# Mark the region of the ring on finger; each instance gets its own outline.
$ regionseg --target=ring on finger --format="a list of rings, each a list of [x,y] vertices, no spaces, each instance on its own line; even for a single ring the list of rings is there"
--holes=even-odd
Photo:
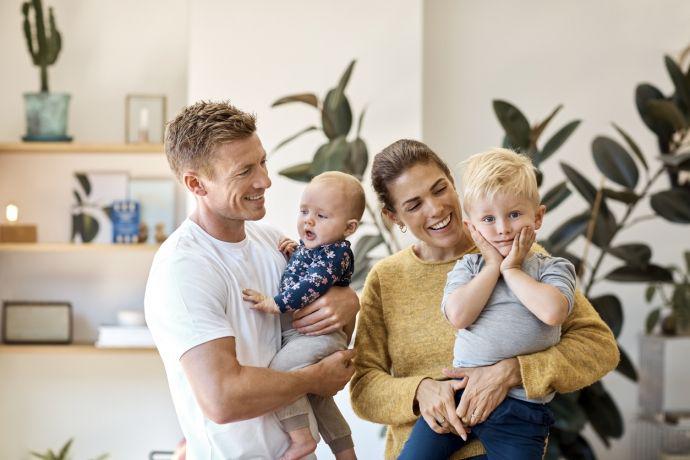
[[[443,425],[446,421],[446,419],[442,417],[441,418],[436,420],[437,424],[439,425]]]

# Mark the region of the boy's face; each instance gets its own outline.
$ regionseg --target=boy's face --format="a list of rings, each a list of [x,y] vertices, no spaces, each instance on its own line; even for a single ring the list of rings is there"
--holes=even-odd
[[[308,184],[303,193],[300,204],[298,220],[298,233],[306,248],[312,248],[342,240],[355,231],[357,220],[352,218],[349,214],[351,207],[336,181],[324,181]],[[351,222],[355,222],[354,229]]]
[[[545,209],[543,205],[536,206],[533,202],[523,197],[497,193],[493,199],[483,198],[476,200],[467,211],[470,221],[483,237],[505,257],[509,254],[515,237],[523,227],[530,227],[536,231],[541,226]]]

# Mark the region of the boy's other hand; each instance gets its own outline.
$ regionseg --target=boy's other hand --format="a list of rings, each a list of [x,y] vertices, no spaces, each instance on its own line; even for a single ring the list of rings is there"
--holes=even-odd
[[[464,221],[464,225],[468,228],[469,232],[477,247],[480,251],[486,265],[494,265],[500,267],[504,259],[498,250],[485,239],[472,223],[468,221]]]
[[[245,301],[253,302],[253,305],[249,308],[262,312],[275,314],[279,314],[280,310],[273,297],[266,296],[257,291],[246,288],[242,290],[242,296]]]
[[[350,380],[354,372],[354,367],[352,360],[356,354],[353,348],[333,353],[314,365],[313,366],[316,373],[314,380],[315,387],[312,393],[326,397],[333,396],[345,386]]]
[[[513,244],[509,253],[501,263],[500,270],[502,273],[507,270],[515,268],[520,269],[525,258],[529,252],[536,239],[536,233],[532,227],[523,227],[513,240]]]
[[[278,249],[284,256],[288,261],[298,246],[297,242],[286,237],[283,237],[279,242]]]

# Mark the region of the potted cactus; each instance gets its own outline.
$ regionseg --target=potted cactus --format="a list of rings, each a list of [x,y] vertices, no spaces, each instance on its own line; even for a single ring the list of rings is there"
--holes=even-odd
[[[41,0],[30,0],[22,3],[23,27],[28,49],[34,65],[39,67],[41,85],[39,93],[24,93],[26,107],[27,127],[27,133],[22,139],[26,141],[71,141],[71,137],[66,134],[67,128],[67,114],[70,95],[65,93],[50,93],[48,83],[48,67],[56,62],[61,50],[61,34],[57,28],[52,7],[48,9],[48,23],[44,22],[44,14]]]

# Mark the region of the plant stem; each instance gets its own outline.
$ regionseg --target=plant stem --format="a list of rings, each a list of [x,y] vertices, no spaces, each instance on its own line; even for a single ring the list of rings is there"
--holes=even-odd
[[[628,224],[626,228],[629,228],[634,225],[640,222],[658,217],[656,214],[649,214],[651,215],[642,216],[634,219]]]
[[[379,232],[382,237],[384,243],[389,253],[391,256],[394,252],[391,246],[387,240],[384,236],[384,231],[388,234],[392,242],[394,242],[397,248],[397,242],[392,234],[384,225],[382,229],[382,227],[377,218],[376,215],[370,206],[368,202],[365,202],[366,208]]]

